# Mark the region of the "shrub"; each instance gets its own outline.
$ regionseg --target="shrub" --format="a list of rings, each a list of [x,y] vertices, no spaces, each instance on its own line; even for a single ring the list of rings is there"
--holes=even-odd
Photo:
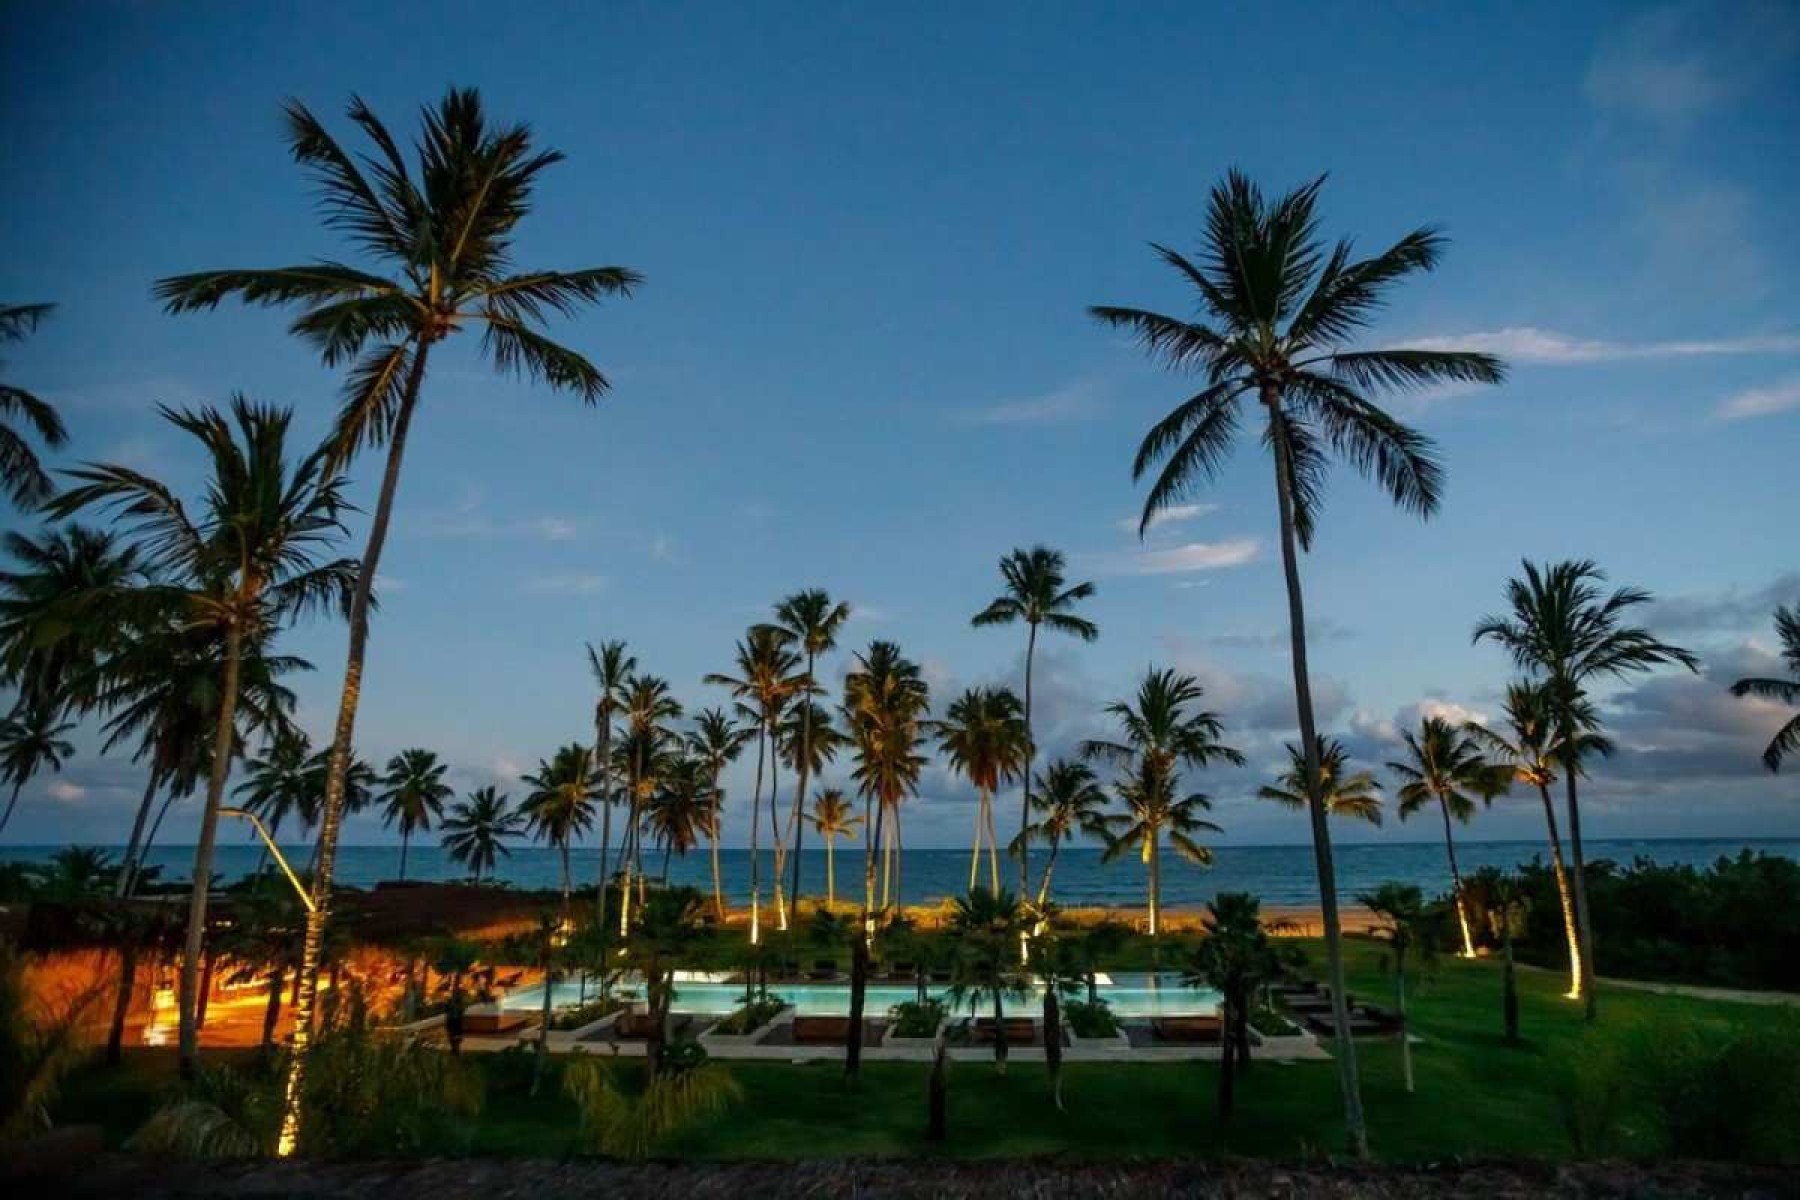
[[[939,999],[928,999],[924,1001],[907,1001],[894,1006],[888,1011],[892,1025],[888,1032],[891,1037],[926,1038],[935,1036],[947,1013],[946,1005]]]
[[[647,1082],[640,1067],[625,1067],[615,1060],[604,1060],[582,1053],[574,1054],[564,1070],[564,1090],[579,1108],[582,1147],[590,1152],[632,1158],[644,1158],[667,1139],[699,1121],[721,1113],[743,1098],[741,1086],[723,1066],[706,1061],[704,1051],[682,1054],[688,1065],[673,1067],[673,1057],[665,1059],[666,1071]]]
[[[553,1030],[564,1031],[580,1028],[628,1006],[629,1002],[620,996],[615,995],[602,998],[597,998],[582,1005],[562,1009],[553,1014],[551,1026]]]
[[[1119,1024],[1106,1001],[1102,1000],[1097,1002],[1073,1001],[1066,1002],[1061,1009],[1062,1020],[1077,1037],[1098,1039],[1117,1036]]]
[[[787,1005],[781,997],[772,995],[765,998],[758,998],[739,1008],[714,1026],[712,1032],[720,1035],[739,1036],[749,1034],[768,1022]]]

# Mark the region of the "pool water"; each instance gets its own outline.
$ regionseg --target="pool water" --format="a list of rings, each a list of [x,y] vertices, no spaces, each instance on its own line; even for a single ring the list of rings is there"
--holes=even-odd
[[[1182,986],[1178,976],[1136,973],[1098,976],[1097,992],[1119,1018],[1137,1018],[1214,1014],[1220,998],[1215,990]],[[714,980],[677,980],[675,1011],[722,1016],[743,1004],[744,985]],[[781,997],[803,1015],[848,1015],[849,987],[842,983],[787,983],[769,985],[769,995]],[[865,1012],[880,1016],[896,1005],[917,999],[917,988],[910,983],[870,983],[865,990]],[[556,982],[551,998],[554,1008],[571,1007],[597,995],[597,987],[591,980],[584,989],[577,979]],[[500,1001],[503,1008],[534,1010],[543,1006],[542,986],[508,992]],[[1027,1003],[1034,1012],[1042,1005],[1042,986],[1035,983]],[[926,995],[948,1000],[946,985],[930,984]],[[629,992],[642,990],[628,979],[618,990]],[[1010,1001],[1009,1007],[1018,1007],[1020,1001]],[[1079,992],[1072,999],[1086,999]]]

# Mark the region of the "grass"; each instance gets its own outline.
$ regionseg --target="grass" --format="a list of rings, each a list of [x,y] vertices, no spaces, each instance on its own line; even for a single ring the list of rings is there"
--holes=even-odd
[[[1567,1069],[1580,1056],[1602,1054],[1673,1022],[1712,1033],[1792,1018],[1776,1010],[1604,988],[1599,1025],[1585,1025],[1578,1005],[1562,998],[1560,975],[1534,971],[1520,972],[1522,1043],[1509,1046],[1502,1037],[1498,964],[1447,959],[1409,988],[1418,1090],[1410,1096],[1401,1087],[1397,1043],[1365,1040],[1357,1046],[1375,1154],[1394,1162],[1497,1155],[1563,1157],[1573,1152],[1561,1101]],[[1014,1062],[1003,1077],[986,1061],[955,1063],[950,1076],[949,1143],[940,1153],[963,1157],[1062,1154],[1085,1158],[1225,1153],[1287,1159],[1337,1152],[1343,1145],[1337,1075],[1330,1063],[1257,1064],[1240,1083],[1238,1112],[1227,1127],[1215,1116],[1216,1066],[1210,1064],[1069,1064],[1065,1069],[1066,1113],[1051,1107],[1042,1064]],[[849,1089],[837,1064],[731,1063],[748,1098],[731,1113],[686,1131],[663,1149],[673,1157],[794,1159],[838,1155],[925,1154],[926,1066],[868,1062],[859,1088]],[[495,1069],[472,1154],[556,1158],[570,1153],[576,1139],[576,1110],[554,1085],[534,1100],[510,1073]],[[119,1072],[93,1068],[72,1078],[58,1107],[59,1121],[97,1121],[113,1143],[128,1135],[173,1081],[172,1055],[139,1050]],[[1347,945],[1350,988],[1360,998],[1386,1002],[1393,989],[1377,945],[1353,940]]]

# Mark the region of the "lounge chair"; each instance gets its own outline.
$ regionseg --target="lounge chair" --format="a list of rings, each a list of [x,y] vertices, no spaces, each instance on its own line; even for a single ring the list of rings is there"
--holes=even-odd
[[[797,1015],[792,1022],[792,1038],[796,1045],[841,1045],[847,1042],[851,1027],[850,1020],[848,1016],[801,1016]],[[869,1045],[873,1041],[874,1028],[869,1022],[864,1021],[864,1044]]]
[[[1154,1017],[1151,1022],[1152,1033],[1159,1040],[1172,1043],[1198,1045],[1217,1045],[1223,1040],[1223,1020],[1217,1016]]]
[[[807,980],[818,982],[831,982],[841,977],[835,960],[825,959],[815,960],[812,968],[807,974]]]
[[[535,1015],[523,1011],[498,1009],[491,1011],[479,1011],[471,1009],[465,1013],[463,1020],[463,1031],[466,1035],[483,1036],[510,1033],[532,1022]]]
[[[888,965],[885,974],[887,980],[899,982],[913,981],[917,976],[917,965],[907,961],[897,961]]]
[[[1009,1046],[1031,1045],[1036,1039],[1036,1023],[1032,1018],[1010,1017],[1004,1019],[1004,1037]],[[993,1042],[995,1027],[993,1018],[982,1017],[974,1020],[971,1033],[975,1042],[985,1044]]]
[[[952,972],[947,968],[939,968],[935,967],[929,970],[929,982],[946,984],[952,982]]]
[[[612,1027],[613,1037],[625,1040],[647,1040],[655,1028],[649,1013],[626,1012],[621,1014]],[[688,1014],[669,1014],[667,1025],[667,1038],[672,1040],[687,1029],[694,1019]]]

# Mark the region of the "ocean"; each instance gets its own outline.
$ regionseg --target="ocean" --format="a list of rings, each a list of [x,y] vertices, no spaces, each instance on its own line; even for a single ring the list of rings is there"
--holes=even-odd
[[[1222,891],[1249,891],[1270,905],[1316,905],[1318,898],[1311,847],[1304,845],[1218,847],[1211,867],[1198,867],[1166,853],[1163,860],[1163,904],[1172,908],[1197,908]],[[1340,895],[1347,900],[1386,881],[1412,882],[1430,893],[1448,891],[1449,877],[1443,844],[1427,841],[1340,845],[1334,848]],[[1134,854],[1103,864],[1099,849],[1076,846],[1060,853],[1052,882],[1055,899],[1064,906],[1141,906],[1146,898],[1147,872]],[[1626,863],[1640,857],[1666,864],[1704,865],[1746,849],[1800,859],[1800,839],[1594,839],[1585,844],[1589,861],[1605,859]],[[968,850],[917,849],[905,851],[900,879],[905,903],[928,903],[967,890],[969,863]],[[393,845],[347,845],[339,848],[336,878],[346,884],[365,887],[396,877],[400,849]],[[498,878],[521,889],[548,889],[560,886],[560,857],[553,849],[517,846],[498,866]],[[1488,864],[1508,869],[1547,855],[1545,844],[1536,841],[1458,842],[1459,863],[1466,874]],[[408,879],[451,881],[467,874],[436,845],[415,843],[408,856]],[[229,880],[256,870],[260,862],[259,847],[232,839],[218,845],[215,871]],[[750,858],[747,849],[721,850],[721,872],[728,898],[747,903]],[[670,882],[711,889],[710,859],[703,849],[671,861]],[[191,871],[193,846],[154,846],[148,860],[168,880],[186,879]],[[861,847],[844,843],[836,854],[839,898],[856,898],[861,886]],[[803,894],[823,894],[826,882],[825,852],[808,848],[801,866]],[[591,886],[599,871],[596,849],[576,849],[570,857],[577,886]],[[0,861],[45,861],[59,846],[0,846]],[[297,845],[285,851],[297,868],[306,862],[311,847]],[[1002,884],[1015,884],[1017,865],[1001,856]],[[650,851],[645,864],[654,876],[661,872],[661,853]],[[762,875],[766,900],[772,859],[765,848]],[[1046,851],[1033,851],[1034,878]],[[111,847],[116,861],[123,847]]]

